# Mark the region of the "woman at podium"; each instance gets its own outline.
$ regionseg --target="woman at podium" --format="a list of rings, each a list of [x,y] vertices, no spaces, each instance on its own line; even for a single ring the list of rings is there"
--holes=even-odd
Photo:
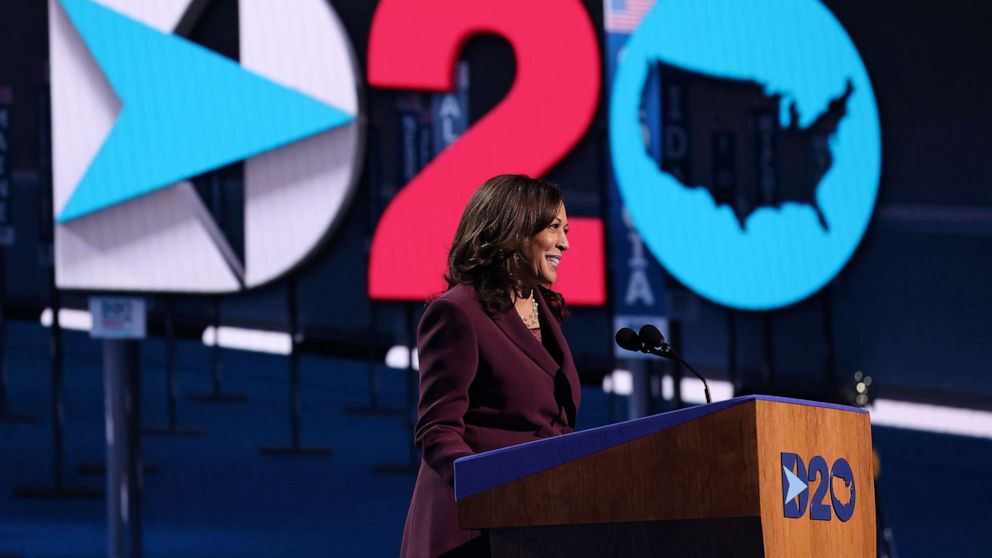
[[[519,175],[499,175],[485,182],[473,195],[463,213],[448,255],[447,290],[429,303],[418,328],[420,395],[414,441],[423,456],[405,526],[401,554],[404,558],[489,555],[488,540],[480,532],[458,528],[453,486],[453,462],[460,457],[573,431],[580,398],[580,383],[572,357],[559,325],[565,314],[564,299],[550,288],[556,282],[559,264],[569,248],[567,218],[561,190],[555,184]]]

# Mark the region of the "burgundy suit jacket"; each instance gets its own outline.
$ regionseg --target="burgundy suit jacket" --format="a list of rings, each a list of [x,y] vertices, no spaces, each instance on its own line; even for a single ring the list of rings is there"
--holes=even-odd
[[[420,373],[420,397],[414,441],[423,456],[405,526],[401,554],[405,558],[436,557],[461,549],[482,533],[458,528],[453,486],[453,461],[464,456],[573,431],[581,394],[579,380],[572,356],[558,324],[540,293],[536,293],[544,345],[529,331],[513,308],[495,319],[485,312],[472,286],[457,285],[429,304],[418,329]]]

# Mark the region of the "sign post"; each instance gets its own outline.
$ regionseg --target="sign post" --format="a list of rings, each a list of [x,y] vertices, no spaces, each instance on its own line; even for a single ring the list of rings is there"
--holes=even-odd
[[[106,490],[109,554],[112,558],[138,558],[142,555],[141,512],[142,476],[140,390],[140,340],[146,336],[146,315],[145,300],[138,298],[110,297],[91,297],[89,303],[90,311],[93,317],[92,337],[104,339],[104,372],[107,463]]]

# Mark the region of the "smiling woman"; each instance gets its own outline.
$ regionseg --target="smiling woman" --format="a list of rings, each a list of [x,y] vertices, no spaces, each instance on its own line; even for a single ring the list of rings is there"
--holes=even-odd
[[[471,198],[462,216],[449,253],[447,281],[449,289],[459,284],[470,284],[475,288],[483,305],[490,314],[502,313],[538,288],[546,299],[558,320],[564,319],[564,300],[549,288],[557,279],[557,267],[568,244],[566,236],[568,226],[562,191],[554,184],[520,175],[498,175],[485,182]]]
[[[568,224],[561,190],[554,184],[520,175],[499,175],[487,181],[474,194],[463,213],[448,258],[447,291],[430,302],[418,329],[421,387],[415,441],[423,457],[406,522],[401,555],[405,557],[458,556],[487,556],[489,543],[479,532],[458,528],[453,487],[453,462],[460,457],[573,431],[580,398],[579,380],[571,354],[559,325],[565,314],[564,299],[550,288],[556,282],[559,263],[569,247],[567,236]]]
[[[534,267],[535,273],[543,285],[548,286],[556,282],[557,278],[557,270],[563,254],[568,248],[567,234],[568,230],[567,216],[563,202],[559,206],[557,214],[551,224],[530,239],[524,248],[525,255]]]

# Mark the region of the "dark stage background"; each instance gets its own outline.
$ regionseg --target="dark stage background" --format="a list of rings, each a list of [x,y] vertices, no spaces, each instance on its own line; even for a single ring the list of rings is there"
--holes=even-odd
[[[863,59],[874,88],[882,132],[882,173],[875,213],[861,244],[847,266],[824,290],[799,303],[773,312],[729,311],[695,295],[666,278],[668,317],[681,323],[683,356],[713,378],[733,381],[739,389],[832,399],[857,370],[872,376],[875,397],[989,411],[992,407],[992,184],[992,76],[988,67],[988,5],[979,1],[878,0],[873,2],[829,0],[824,2],[849,33]],[[370,301],[366,293],[368,253],[372,230],[389,200],[436,152],[403,133],[404,112],[419,101],[430,113],[430,95],[365,87],[362,93],[368,125],[364,166],[356,194],[338,229],[299,271],[299,328],[308,357],[349,360],[334,373],[349,374],[348,381],[329,380],[330,386],[361,399],[366,368],[352,361],[372,358],[380,363],[391,346],[409,342],[403,304]],[[39,167],[48,132],[42,128],[48,54],[46,1],[16,0],[0,4],[0,84],[12,87],[9,165],[12,176],[9,211],[17,242],[4,251],[4,312],[25,331],[49,304],[49,282],[41,231],[45,169]],[[287,331],[286,284],[281,280],[251,291],[221,297],[175,296],[177,332],[190,347],[197,345],[205,327],[214,324],[214,304],[220,304],[220,324],[266,330]],[[547,176],[565,188],[570,216],[605,216],[610,165],[607,131],[608,84],[604,84],[596,116],[586,136]],[[483,36],[470,40],[461,57],[468,67],[469,126],[502,100],[514,80],[513,49],[501,37]],[[587,388],[594,391],[615,365],[612,340],[614,290],[606,307],[574,308],[564,328]],[[986,496],[968,504],[968,514],[989,512],[989,452],[950,456],[970,446],[957,439],[887,430],[877,439],[904,463],[915,444],[969,463],[975,475],[960,477]],[[197,189],[236,251],[243,245],[242,165],[236,164],[196,179]],[[237,0],[211,0],[189,38],[230,58],[238,58]],[[369,34],[376,1],[332,0],[331,4],[345,25],[364,75]],[[151,335],[161,335],[163,298],[149,294]],[[602,405],[588,425],[608,422],[621,407],[596,396],[590,401]],[[603,42],[603,3],[587,0],[583,1]],[[63,305],[83,310],[90,292],[64,292]],[[24,333],[10,351],[42,346],[35,332]],[[79,338],[77,354],[96,360],[97,343]],[[401,405],[401,384],[387,379],[384,394]],[[904,471],[896,473],[892,482],[930,482]],[[259,393],[285,387],[251,377]],[[948,527],[940,533],[947,537],[983,537]],[[405,444],[405,430],[394,424],[390,442]],[[262,482],[254,472],[238,471],[239,482]],[[913,515],[903,523],[905,530],[926,529]],[[27,461],[5,463],[2,472],[29,468]],[[404,510],[382,512],[394,523]],[[382,490],[403,492],[409,488],[401,483]],[[406,506],[404,496],[382,507]],[[36,385],[22,392],[45,397]],[[404,452],[384,449],[402,461]],[[339,428],[354,428],[353,422],[336,423]],[[890,508],[907,502],[892,498]]]
[[[769,314],[772,365],[777,376],[824,374],[828,350],[824,333],[824,312],[832,312],[836,374],[844,376],[862,369],[875,377],[879,394],[987,406],[992,399],[988,311],[992,306],[992,239],[992,170],[986,162],[992,125],[992,77],[982,69],[986,53],[981,2],[841,2],[826,2],[848,31],[861,54],[875,88],[883,135],[883,170],[875,216],[855,257],[827,289],[829,307],[822,293],[792,307]],[[361,352],[368,336],[371,304],[365,293],[367,249],[372,226],[392,193],[402,187],[404,146],[397,107],[405,93],[368,87],[364,93],[369,124],[367,160],[361,183],[343,225],[303,269],[300,278],[301,330],[314,344],[349,353]],[[11,211],[18,239],[6,256],[7,304],[24,316],[40,311],[47,303],[46,271],[38,265],[38,96],[43,91],[47,52],[45,2],[6,3],[0,29],[7,55],[0,58],[0,78],[13,89],[11,166],[14,178]],[[604,87],[598,113],[585,138],[548,176],[567,188],[570,214],[600,216],[605,202],[602,182],[609,171],[605,115],[608,87]],[[469,122],[475,122],[503,97],[514,79],[514,60],[509,44],[496,36],[471,39],[462,56],[469,68]],[[673,311],[682,310],[685,355],[720,376],[727,369],[726,313],[720,308],[684,291]],[[222,299],[222,320],[225,324],[282,330],[286,327],[284,284],[280,283]],[[609,320],[605,309],[577,309],[568,324],[568,335],[582,351],[583,372],[591,382],[610,367]],[[217,0],[210,2],[190,38],[229,57],[237,57],[236,1]],[[212,196],[202,176],[200,190],[235,248],[241,233],[240,165],[219,170],[222,196]],[[765,352],[763,315],[737,312],[741,383],[760,373]],[[347,29],[363,67],[374,2],[332,2]],[[385,347],[405,337],[398,305],[378,302],[377,346]],[[213,318],[205,297],[185,297],[178,303],[185,330],[196,332]],[[585,2],[596,28],[602,30],[602,4]],[[68,304],[83,307],[85,293],[67,297]]]

